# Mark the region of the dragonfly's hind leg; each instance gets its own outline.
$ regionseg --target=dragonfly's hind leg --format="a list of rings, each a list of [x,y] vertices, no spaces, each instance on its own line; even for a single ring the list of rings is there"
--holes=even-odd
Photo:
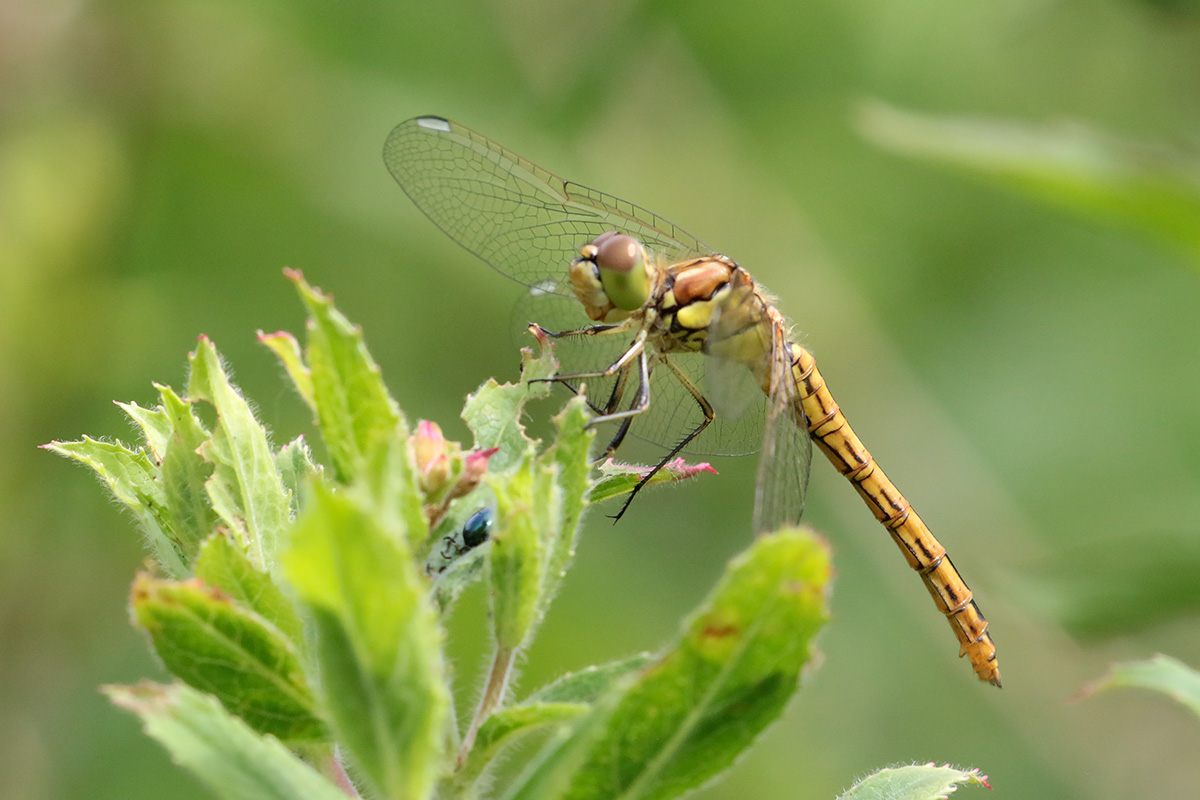
[[[691,381],[670,359],[660,355],[659,360],[669,368],[697,403],[704,417],[702,421],[676,444],[660,461],[639,480],[618,512],[610,517],[616,522],[622,517],[642,488],[662,469],[676,457],[683,449],[712,423],[716,416],[711,404]]]

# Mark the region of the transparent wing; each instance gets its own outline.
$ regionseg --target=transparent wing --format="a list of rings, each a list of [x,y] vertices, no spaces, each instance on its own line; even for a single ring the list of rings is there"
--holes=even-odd
[[[765,412],[761,413],[761,451],[756,483],[754,529],[756,533],[765,533],[799,521],[803,510],[811,461],[811,440],[798,398],[792,367],[791,345],[782,318],[770,305],[770,300],[745,276],[740,283],[733,286],[726,301],[717,309],[709,328],[706,346],[712,385],[718,388],[710,399],[719,413],[722,407],[744,403],[734,391],[743,392],[747,373],[756,380],[759,396],[766,397]]]
[[[767,409],[764,426],[763,445],[757,472],[754,517],[755,533],[765,533],[798,523],[803,511],[812,457],[812,441],[807,429],[807,421],[797,397],[797,392],[791,366],[791,349],[785,331],[780,324],[773,327],[773,340]]]
[[[646,247],[673,262],[712,251],[670,222],[631,203],[556,176],[469,129],[441,117],[428,116],[411,119],[394,128],[384,146],[384,160],[393,177],[420,210],[455,241],[505,275],[527,285],[570,296],[566,278],[568,266],[581,247],[605,231],[617,230],[638,238]]]

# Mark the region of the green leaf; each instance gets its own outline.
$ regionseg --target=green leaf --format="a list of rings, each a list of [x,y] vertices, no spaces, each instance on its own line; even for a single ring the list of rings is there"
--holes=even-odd
[[[253,729],[291,741],[318,740],[324,736],[324,728],[314,714],[313,701],[296,654],[286,637],[256,615],[233,604],[229,595],[196,579],[184,582],[156,579],[142,573],[134,582],[131,601],[132,611],[138,623],[149,633],[156,651],[168,669],[190,685],[215,695],[229,710],[244,719]]]
[[[362,490],[369,498],[386,528],[396,530],[414,550],[427,542],[429,534],[429,524],[424,510],[422,494],[406,437],[396,428],[394,435],[379,439],[370,447],[359,472],[357,488]]]
[[[200,451],[215,467],[207,486],[213,509],[228,526],[239,534],[252,560],[260,568],[269,569],[274,563],[283,532],[290,519],[289,499],[283,486],[265,430],[255,418],[248,404],[230,383],[214,347],[206,337],[201,337],[196,351],[189,356],[191,368],[188,381],[188,393],[191,400],[205,400],[213,405],[217,413],[217,421],[212,438]]]
[[[473,583],[483,571],[487,549],[480,547],[456,559],[441,572],[435,575],[432,595],[439,612],[445,615],[452,607],[464,590]]]
[[[276,466],[279,471],[282,483],[290,498],[290,510],[293,517],[299,514],[301,493],[309,480],[319,477],[323,474],[323,468],[312,461],[312,454],[303,436],[299,436],[280,450],[276,456]]]
[[[534,489],[535,462],[527,458],[514,473],[495,488],[497,506],[496,529],[492,534],[488,565],[494,636],[501,651],[515,652],[525,643],[535,624],[545,567],[543,545],[546,535],[537,510],[552,505],[552,498],[535,496]]]
[[[147,447],[156,461],[161,461],[172,432],[172,423],[166,411],[160,406],[155,409],[146,409],[132,402],[128,403],[115,403],[141,428]]]
[[[587,410],[586,399],[576,395],[553,420],[557,430],[557,437],[549,456],[557,467],[555,478],[560,489],[561,503],[560,521],[550,532],[550,540],[547,544],[546,576],[543,597],[543,611],[555,594],[574,555],[579,523],[588,504],[587,495],[590,488],[591,459],[589,451],[595,435],[594,429],[588,427],[590,416]]]
[[[441,769],[449,702],[437,618],[402,537],[389,535],[348,493],[337,494],[315,483],[310,503],[297,523],[284,564],[289,579],[311,614],[317,636],[316,648],[325,699],[338,738],[378,796],[397,799],[427,797]]]
[[[196,561],[195,576],[208,586],[219,589],[238,605],[253,612],[274,626],[300,651],[303,647],[303,625],[292,604],[268,574],[255,568],[241,548],[225,535],[216,532],[203,543]]]
[[[284,273],[294,282],[309,313],[307,353],[311,384],[311,402],[317,413],[319,425],[339,480],[348,483],[358,474],[368,454],[378,441],[393,437],[403,438],[403,430],[407,427],[399,408],[384,386],[379,369],[365,346],[361,329],[349,322],[333,305],[332,299],[306,283],[301,273],[289,270]],[[282,359],[290,371],[297,369],[290,353]],[[303,397],[309,389],[293,374]],[[278,355],[281,350],[269,342]]]
[[[218,520],[205,487],[214,470],[213,466],[201,456],[201,449],[212,437],[195,416],[189,404],[180,399],[170,387],[156,385],[163,400],[163,409],[169,421],[170,431],[160,465],[160,475],[176,535],[190,564],[194,560],[200,544],[214,529]]]
[[[976,784],[989,788],[986,777],[979,774],[977,769],[963,770],[946,765],[941,767],[928,764],[923,766],[915,765],[882,769],[863,779],[841,796],[838,800],[943,800],[961,784],[967,785]]]
[[[1200,160],[1194,154],[1151,143],[1124,140],[1081,124],[1034,125],[1004,120],[917,114],[873,102],[863,109],[859,126],[867,138],[893,151],[947,164],[1026,195],[1103,222],[1115,221],[1147,232],[1182,248],[1200,262]]]
[[[1110,689],[1134,687],[1157,691],[1170,697],[1200,716],[1200,673],[1180,661],[1165,655],[1160,654],[1148,660],[1114,664],[1107,676],[1084,687],[1082,694],[1086,696]]]
[[[827,547],[807,531],[788,529],[759,539],[744,553],[734,560],[709,599],[685,622],[678,641],[638,674],[636,683],[625,692],[586,762],[575,772],[566,797],[620,799],[674,797],[697,786],[724,770],[780,713],[795,690],[801,670],[810,657],[812,639],[827,618],[826,597],[830,571]]]
[[[561,677],[532,694],[525,702],[530,704],[537,703],[590,703],[609,690],[620,680],[650,663],[655,657],[649,653],[641,653],[604,665],[588,667],[584,669]]]
[[[534,443],[526,434],[520,420],[524,406],[528,401],[546,397],[552,388],[549,382],[529,382],[533,380],[543,381],[556,373],[558,365],[554,358],[552,343],[543,343],[541,354],[535,358],[530,349],[522,349],[522,380],[518,383],[499,384],[491,378],[468,397],[461,416],[475,436],[475,448],[481,450],[498,447],[499,451],[489,461],[489,471],[496,473],[504,472],[519,463],[524,454]]]
[[[113,703],[138,715],[147,734],[164,746],[174,760],[187,769],[223,800],[346,800],[346,794],[316,772],[276,740],[256,734],[240,720],[228,713],[215,698],[182,685],[166,686],[144,682],[136,687],[108,686],[103,689]]]
[[[599,467],[602,477],[592,486],[587,499],[591,503],[597,503],[633,491],[652,467],[641,465],[622,464],[609,459]],[[688,464],[681,458],[677,458],[660,468],[647,482],[647,486],[690,479],[704,473],[717,474],[716,470],[707,462]]]
[[[105,482],[113,496],[130,510],[149,540],[149,548],[168,575],[179,578],[186,577],[189,571],[183,548],[175,538],[162,485],[157,479],[157,466],[140,450],[134,451],[119,443],[104,442],[85,437],[79,442],[52,442],[41,447],[89,466]]]
[[[270,335],[259,330],[257,339],[274,352],[282,364],[301,398],[312,411],[316,412],[316,402],[311,371],[304,361],[299,343],[292,334],[282,331]]]

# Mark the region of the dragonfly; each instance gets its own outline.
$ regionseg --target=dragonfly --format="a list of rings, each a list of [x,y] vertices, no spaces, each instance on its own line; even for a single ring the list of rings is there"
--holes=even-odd
[[[617,427],[604,456],[614,453],[630,432],[669,449],[656,470],[680,454],[742,454],[760,451],[754,502],[754,530],[764,534],[797,521],[803,510],[813,443],[851,484],[921,578],[980,680],[1001,686],[995,643],[972,593],[940,543],[855,434],[808,351],[791,337],[791,326],[776,307],[774,298],[732,259],[709,248],[673,223],[632,203],[557,176],[462,125],[438,116],[421,116],[397,125],[386,140],[383,156],[389,171],[414,204],[453,240],[504,275],[528,287],[523,303],[542,333],[556,339],[562,368],[553,380],[587,396],[594,424],[614,423]]]

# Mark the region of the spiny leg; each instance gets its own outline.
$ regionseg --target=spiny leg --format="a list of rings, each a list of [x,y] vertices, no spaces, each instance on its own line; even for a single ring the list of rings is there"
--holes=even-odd
[[[626,350],[613,362],[603,370],[556,375],[550,378],[538,379],[532,379],[531,382],[553,382],[564,383],[570,381],[585,380],[591,378],[611,378],[640,354],[644,353],[645,344],[649,334],[648,330],[643,327],[637,334]],[[583,331],[571,332],[559,335],[585,335],[586,331],[592,329],[583,329]]]
[[[644,346],[648,334],[648,330],[642,329],[620,357],[602,371],[559,374],[549,378],[531,379],[531,382],[546,382],[559,383],[575,394],[581,394],[576,382],[590,378],[609,378],[625,370],[629,362]],[[627,330],[630,326],[630,319],[618,324],[590,326],[558,332],[549,331],[537,323],[532,323],[530,327],[550,338],[565,338],[610,335]],[[603,416],[610,415],[620,400],[620,393],[615,386],[607,405],[603,410],[589,399],[588,404],[593,413]]]

